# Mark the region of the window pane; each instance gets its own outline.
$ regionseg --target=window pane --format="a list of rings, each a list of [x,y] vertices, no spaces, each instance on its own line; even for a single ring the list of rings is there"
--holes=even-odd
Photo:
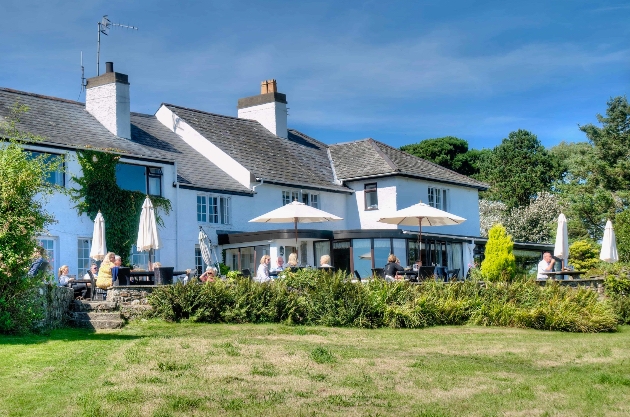
[[[46,256],[47,262],[48,260],[55,277],[57,274],[57,268],[61,265],[57,265],[56,260],[55,242],[54,239],[41,238],[39,241],[39,245],[45,249]]]
[[[209,197],[208,200],[208,219],[209,223],[218,223],[219,221],[218,202],[218,198],[216,197]]]
[[[161,177],[151,176],[149,178],[149,193],[150,195],[161,196]]]
[[[319,261],[322,255],[331,255],[330,248],[330,242],[328,241],[317,241],[319,242],[314,242],[314,251],[315,261],[319,266]]]
[[[32,159],[38,157],[42,157],[47,163],[59,160],[61,164],[60,170],[48,173],[46,177],[46,182],[55,185],[64,186],[64,180],[63,163],[64,159],[63,155],[55,154],[51,154],[42,152],[32,151],[27,151],[27,158]]]
[[[204,267],[203,260],[201,255],[201,251],[198,245],[196,245],[195,248],[195,267],[197,276],[199,276],[203,273],[205,268]]]
[[[238,259],[238,249],[228,249],[227,248],[225,257],[226,265],[230,267],[231,270],[235,271],[239,270]]]
[[[374,209],[378,209],[378,203],[377,184],[367,184],[364,186],[365,206],[365,210]]]
[[[319,195],[317,194],[311,194],[311,206],[315,208],[319,208]]]
[[[147,182],[146,175],[146,167],[138,165],[120,163],[116,165],[116,183],[120,188],[131,191],[139,191],[143,193],[147,193],[146,186]]]
[[[77,278],[82,278],[84,274],[88,271],[93,261],[90,258],[90,253],[92,240],[87,238],[83,238],[78,240],[78,261],[77,263],[78,267],[77,274]]]
[[[405,267],[412,264],[408,263],[406,249],[406,240],[402,239],[393,239],[393,253],[401,260],[401,265]]]
[[[358,271],[361,277],[371,277],[372,275],[371,243],[371,239],[353,239],[352,241],[353,257],[354,269]],[[376,267],[382,267],[384,266],[376,265]]]
[[[387,262],[387,259],[392,252],[391,251],[390,239],[374,239],[374,264],[375,268],[384,268]],[[401,263],[405,261],[401,259]]]
[[[205,196],[199,196],[198,194],[197,199],[197,221],[200,222],[207,222],[207,200]]]
[[[143,269],[148,270],[149,258],[149,251],[141,252],[137,250],[135,245],[133,245],[130,254],[130,262],[135,268],[139,268]],[[160,262],[160,250],[154,250],[153,262]]]
[[[228,198],[223,197],[220,199],[221,203],[221,224],[230,224],[230,199]]]
[[[241,269],[249,269],[253,277],[257,272],[254,256],[254,247],[248,247],[246,248],[241,248]]]
[[[291,193],[288,191],[284,191],[282,192],[283,198],[283,205],[290,204],[291,202]]]

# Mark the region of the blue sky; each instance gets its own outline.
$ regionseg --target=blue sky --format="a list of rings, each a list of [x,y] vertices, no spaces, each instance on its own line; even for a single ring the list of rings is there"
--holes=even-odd
[[[105,61],[114,61],[116,70],[130,76],[132,110],[153,114],[162,101],[221,114],[236,115],[237,98],[258,94],[261,80],[277,78],[279,91],[288,95],[289,125],[329,144],[371,137],[397,147],[429,138],[451,135],[466,139],[472,148],[496,147],[509,132],[521,128],[533,131],[548,148],[561,141],[585,141],[577,125],[596,122],[595,114],[604,112],[609,97],[628,94],[630,85],[630,5],[626,0],[596,1],[565,0],[516,2],[496,1],[179,1],[130,1],[0,0],[0,86],[76,100],[80,91],[79,55],[83,51],[87,78],[96,75],[96,24],[105,13],[115,22],[138,26],[138,32],[115,28],[102,41],[101,72]]]

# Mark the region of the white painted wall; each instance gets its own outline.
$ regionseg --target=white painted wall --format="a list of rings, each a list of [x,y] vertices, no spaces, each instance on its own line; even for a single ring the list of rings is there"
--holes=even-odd
[[[287,125],[287,107],[286,103],[272,102],[249,107],[241,109],[238,109],[238,117],[245,119],[256,120],[272,133],[283,138],[288,138]]]
[[[130,97],[129,84],[116,82],[86,89],[86,110],[91,114],[113,134],[122,138],[131,139],[130,126]]]
[[[387,214],[397,210],[397,180],[393,177],[386,177],[367,180],[349,182],[345,184],[355,191],[355,194],[348,197],[346,216],[348,229],[396,229],[397,226],[378,222],[379,219]],[[378,210],[365,210],[365,200],[364,185],[373,183],[377,183],[378,206]]]
[[[190,146],[213,163],[215,165],[246,187],[250,188],[251,173],[242,165],[203,136],[164,105],[162,105],[156,114],[156,118],[166,127],[175,133]]]

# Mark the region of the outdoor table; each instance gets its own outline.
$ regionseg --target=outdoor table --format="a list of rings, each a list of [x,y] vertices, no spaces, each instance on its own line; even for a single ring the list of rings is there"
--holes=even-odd
[[[399,271],[397,272],[397,276],[401,276],[406,280],[413,281],[417,280],[418,273],[417,271],[409,270],[405,270],[403,271]]]
[[[544,272],[544,274],[548,276],[548,279],[556,279],[556,277],[565,275],[571,277],[568,279],[580,279],[580,275],[584,274],[586,272],[584,271],[576,271],[572,270],[570,271],[556,271]]]

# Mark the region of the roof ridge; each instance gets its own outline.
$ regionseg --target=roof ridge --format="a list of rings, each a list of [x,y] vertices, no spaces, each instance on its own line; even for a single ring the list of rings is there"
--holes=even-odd
[[[292,133],[306,138],[315,142],[324,147],[329,148],[327,147],[331,146],[314,138],[302,132],[292,128],[288,128],[287,130]]]
[[[368,141],[372,147],[385,161],[393,170],[399,172],[401,171],[396,165],[382,150],[378,145],[378,144],[382,143],[374,140],[375,139],[370,138]]]
[[[349,144],[362,142],[370,140],[374,140],[373,139],[369,137],[367,138],[359,139],[350,141],[334,143],[335,144],[327,145],[330,147],[340,145],[345,145]]]
[[[12,89],[4,87],[0,87],[0,91],[4,91],[12,93],[24,95],[39,98],[57,101],[64,102],[71,104],[76,104],[84,106],[86,103],[56,97],[43,95],[19,90]]]
[[[203,114],[220,117],[230,119],[238,120],[246,122],[250,122],[259,123],[255,120],[254,120],[219,114],[209,112],[197,109],[190,108],[169,103],[164,103],[164,101],[161,105],[174,107],[185,110]]]

